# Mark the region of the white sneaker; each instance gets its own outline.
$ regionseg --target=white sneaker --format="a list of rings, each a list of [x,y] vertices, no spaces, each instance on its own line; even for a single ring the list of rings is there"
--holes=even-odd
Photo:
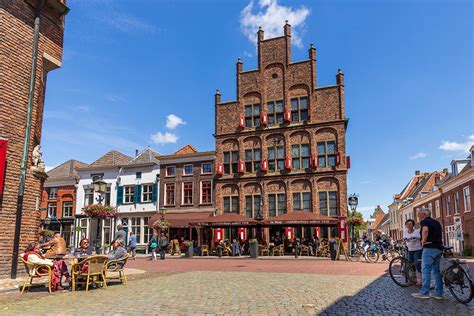
[[[430,296],[433,298],[437,300],[444,300],[444,298],[445,297],[441,296],[433,295],[435,296]]]
[[[416,293],[412,293],[411,295],[416,298],[424,299],[428,299],[431,297],[428,295],[417,292]]]

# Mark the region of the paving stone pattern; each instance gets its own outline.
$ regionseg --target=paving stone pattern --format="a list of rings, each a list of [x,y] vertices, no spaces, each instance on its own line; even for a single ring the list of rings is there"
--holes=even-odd
[[[449,297],[443,302],[432,300],[416,300],[409,295],[415,289],[404,289],[396,286],[388,277],[274,273],[234,272],[189,272],[176,274],[150,277],[132,281],[127,286],[119,285],[111,286],[107,289],[99,289],[88,292],[69,292],[37,296],[27,294],[14,301],[3,301],[0,305],[0,314],[49,314],[77,315],[82,314],[103,314],[124,315],[139,313],[143,315],[156,314],[180,315],[187,314],[201,314],[274,315],[278,314],[289,315],[314,314],[333,315],[401,314],[474,315],[474,302],[466,306],[458,303]]]

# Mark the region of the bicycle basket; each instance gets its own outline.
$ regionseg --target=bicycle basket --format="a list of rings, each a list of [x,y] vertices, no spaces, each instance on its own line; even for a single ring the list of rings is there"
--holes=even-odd
[[[463,272],[461,267],[457,266],[456,266],[447,270],[445,274],[445,279],[450,282],[461,282],[463,279]]]

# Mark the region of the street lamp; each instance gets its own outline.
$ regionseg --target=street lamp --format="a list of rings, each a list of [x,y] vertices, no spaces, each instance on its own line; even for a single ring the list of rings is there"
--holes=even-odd
[[[352,218],[355,214],[358,204],[358,194],[353,193],[353,194],[350,195],[348,199],[348,203],[351,211],[351,216]],[[353,241],[353,224],[352,220],[349,227],[350,229],[350,237],[349,250],[351,250]]]
[[[263,239],[261,235],[261,231],[260,222],[261,221],[265,218],[263,218],[262,210],[264,205],[263,200],[263,195],[260,200],[259,208],[256,213],[254,219],[258,221],[257,232],[257,238]]]
[[[107,188],[107,183],[104,181],[100,179],[97,180],[93,182],[94,191],[100,194],[98,195],[97,199],[99,205],[102,205],[102,202],[104,199],[103,193],[105,193]]]

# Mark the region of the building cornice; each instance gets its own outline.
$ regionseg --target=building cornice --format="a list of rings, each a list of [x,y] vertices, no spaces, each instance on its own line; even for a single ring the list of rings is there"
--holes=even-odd
[[[449,191],[458,186],[469,181],[474,180],[474,167],[472,167],[467,170],[448,180],[440,186],[440,189],[443,193]]]

